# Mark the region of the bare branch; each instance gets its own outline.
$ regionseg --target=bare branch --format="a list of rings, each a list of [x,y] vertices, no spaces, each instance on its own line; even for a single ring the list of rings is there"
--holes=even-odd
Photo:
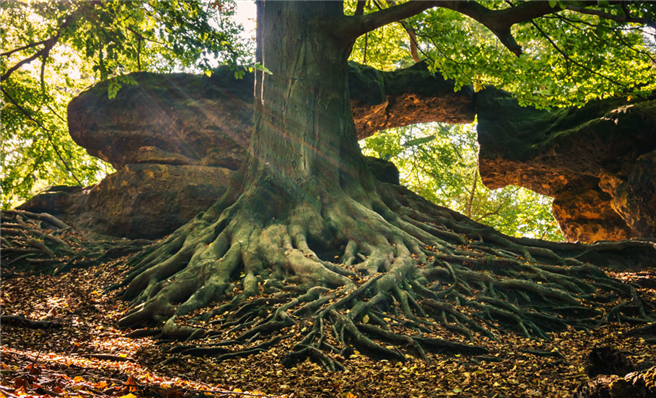
[[[510,29],[514,24],[531,20],[538,17],[557,12],[561,10],[560,6],[551,7],[548,2],[541,1],[522,3],[514,7],[498,10],[492,10],[472,1],[411,1],[375,13],[358,16],[346,17],[342,25],[342,33],[348,38],[352,40],[365,33],[390,23],[400,21],[418,14],[430,8],[436,7],[447,8],[468,16],[482,24],[492,31],[507,48],[517,55],[521,54],[521,48],[516,42],[511,33]]]
[[[516,187],[514,191],[508,195],[507,195],[505,199],[501,201],[495,209],[489,212],[487,212],[480,216],[474,220],[478,222],[488,217],[495,215],[499,215],[501,210],[512,197],[519,191],[520,187]],[[478,167],[476,170],[478,171]]]
[[[337,29],[346,39],[352,40],[368,32],[393,22],[398,22],[423,12],[431,8],[445,8],[466,15],[482,24],[498,37],[502,44],[515,54],[520,56],[522,49],[513,37],[510,28],[517,23],[531,21],[536,18],[556,13],[563,10],[558,3],[552,8],[548,0],[531,0],[511,7],[498,10],[489,9],[472,0],[411,0],[405,3],[370,14],[345,17]],[[628,15],[622,17],[584,7],[597,5],[597,0],[583,0],[583,6],[568,5],[567,9],[577,12],[594,15],[620,22],[634,22],[653,25],[653,21],[642,18],[632,18]],[[622,0],[610,0],[609,4],[621,4]]]
[[[363,15],[365,6],[366,4],[366,0],[358,0],[356,8],[354,15],[357,16]]]
[[[650,19],[644,18],[635,18],[631,17],[626,6],[624,2],[621,2],[624,9],[625,16],[621,16],[608,13],[604,12],[600,10],[590,9],[573,5],[567,5],[566,9],[580,13],[599,16],[600,18],[605,19],[612,20],[616,22],[625,23],[638,23],[646,25],[653,27],[656,27],[656,23]]]
[[[407,23],[403,21],[398,21],[406,31],[410,39],[410,50],[413,60],[417,63],[422,61],[418,53],[418,47],[417,38],[414,30],[411,26],[410,28]],[[396,0],[387,0],[388,5],[397,5]],[[378,8],[382,10],[382,8],[376,0],[374,1]]]
[[[630,18],[630,11],[626,2],[621,2],[621,6],[623,11],[625,15],[625,17]]]
[[[21,50],[39,45],[43,45],[44,47],[36,53],[29,57],[20,61],[15,65],[7,70],[0,78],[0,81],[6,81],[11,75],[11,74],[23,66],[31,62],[40,57],[45,61],[49,55],[50,51],[58,41],[65,29],[78,18],[79,18],[84,9],[87,5],[94,6],[102,2],[99,0],[93,0],[95,1],[83,2],[81,6],[67,16],[63,23],[57,30],[56,34],[50,38],[37,43],[30,44],[22,47],[2,54],[4,56]]]
[[[417,63],[422,61],[418,53],[418,45],[415,30],[412,28],[405,25],[407,24],[402,24],[409,36],[410,40],[410,49],[411,55],[414,61]]]
[[[599,76],[611,82],[612,83],[627,89],[629,88],[625,85],[603,74],[593,70],[585,65],[578,62],[574,60],[559,47],[547,34],[538,24],[531,20],[532,25],[540,32],[542,36],[546,38],[549,42],[564,58],[566,62],[571,62],[581,68],[591,73]]]
[[[643,55],[649,58],[656,64],[656,59],[649,52],[643,51],[637,49],[625,40],[625,39],[619,31],[624,29],[615,28],[611,28],[611,30],[621,44],[623,46],[633,51],[638,54]],[[581,24],[595,28],[599,26],[579,19],[571,19],[564,16],[556,14],[554,17],[546,17],[549,18],[555,18],[564,22],[575,29],[582,31],[582,29],[576,24]],[[600,38],[598,39],[605,44],[611,46],[620,47]]]
[[[20,61],[14,66],[7,70],[7,72],[0,77],[0,81],[6,81],[12,73],[22,67],[23,65],[28,64],[40,57],[47,57],[51,49],[57,41],[60,35],[58,35],[49,39],[44,42],[44,48],[39,51],[31,56]]]
[[[468,199],[466,209],[466,215],[471,218],[471,209],[475,196],[477,186],[478,174],[478,161],[475,170],[474,168],[472,186],[469,198]]]
[[[14,53],[17,52],[41,45],[46,43],[47,40],[43,40],[38,42],[32,43],[26,45],[0,54],[0,56],[9,56]]]

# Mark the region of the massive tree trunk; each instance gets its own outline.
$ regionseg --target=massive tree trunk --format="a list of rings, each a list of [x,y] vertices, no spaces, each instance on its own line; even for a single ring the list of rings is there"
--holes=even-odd
[[[150,326],[164,323],[162,335],[190,339],[219,335],[226,338],[182,347],[177,351],[190,354],[223,354],[225,358],[256,352],[284,338],[301,335],[287,363],[309,357],[332,369],[340,368],[339,355],[348,356],[352,346],[369,355],[404,360],[402,351],[374,341],[386,340],[426,359],[426,350],[484,354],[484,347],[447,342],[431,335],[445,329],[466,336],[472,342],[495,337],[496,320],[526,335],[546,336],[546,332],[572,325],[579,328],[622,317],[642,322],[652,321],[651,311],[630,286],[613,279],[584,261],[613,261],[613,253],[645,263],[655,251],[652,245],[640,242],[596,245],[559,244],[507,237],[447,209],[434,206],[401,187],[376,181],[363,162],[349,105],[346,64],[351,38],[341,33],[342,2],[260,2],[258,19],[259,57],[267,72],[257,71],[255,121],[250,156],[232,190],[207,211],[133,260],[133,271],[127,276],[125,298],[132,300],[133,309],[118,323],[124,327]],[[175,320],[192,313],[196,326],[180,326]],[[602,293],[616,295],[596,309],[594,299]],[[240,351],[229,352],[222,346],[231,343],[241,346]],[[226,303],[213,309],[205,307],[223,299]],[[284,330],[300,323],[296,334]],[[612,298],[632,298],[630,304]]]

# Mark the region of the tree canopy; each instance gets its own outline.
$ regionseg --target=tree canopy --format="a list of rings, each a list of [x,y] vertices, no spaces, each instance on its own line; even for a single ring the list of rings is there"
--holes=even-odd
[[[552,199],[521,187],[511,186],[492,191],[483,185],[478,170],[478,150],[475,124],[453,125],[431,123],[386,130],[364,140],[362,146],[365,154],[394,162],[399,169],[401,177],[401,183],[423,197],[439,205],[455,210],[477,221],[490,226],[506,234],[514,236],[525,236],[556,241],[563,240],[559,227],[553,217],[551,208]]]
[[[427,10],[399,23],[385,25],[358,38],[354,46],[353,59],[383,69],[395,68],[412,63],[410,48],[417,45],[420,58],[430,61],[434,69],[449,78],[455,79],[458,87],[471,84],[477,91],[489,84],[511,92],[523,103],[546,107],[581,105],[592,99],[625,96],[647,95],[656,88],[653,76],[656,45],[655,29],[656,9],[652,2],[608,2],[546,1],[539,5],[528,2],[498,0],[481,2],[441,2],[437,8],[426,4]],[[370,1],[363,6],[364,13],[374,13],[394,6],[396,2]]]

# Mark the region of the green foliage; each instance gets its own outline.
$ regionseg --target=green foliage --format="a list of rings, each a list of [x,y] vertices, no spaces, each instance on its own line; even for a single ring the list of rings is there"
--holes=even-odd
[[[393,23],[385,26],[358,38],[355,42],[351,58],[353,61],[385,71],[391,71],[396,69],[411,66],[414,62],[410,56],[409,47],[409,40],[406,32],[400,23]]]
[[[108,96],[114,97],[123,84],[134,84],[127,74],[136,71],[205,71],[222,63],[234,66],[236,75],[243,72],[235,65],[251,63],[249,44],[238,38],[241,28],[229,19],[234,12],[234,2],[166,1],[149,0],[133,1],[32,1],[21,0],[0,2],[1,43],[0,70],[2,77],[2,149],[0,172],[2,179],[2,208],[16,206],[46,185],[67,184],[92,184],[112,169],[110,165],[91,157],[73,142],[67,132],[66,107],[69,101],[81,91],[99,81],[114,77],[108,87]]]
[[[561,241],[563,237],[551,213],[551,198],[542,196],[527,189],[511,186],[493,191],[484,187],[478,174],[476,133],[473,125],[449,125],[433,123],[393,129],[379,133],[363,141],[363,153],[391,161],[396,164],[400,171],[402,183],[418,194],[439,205],[444,206],[470,216],[472,219],[491,226],[504,233],[515,236],[526,236]]]
[[[57,58],[45,72],[44,80],[47,81],[44,90],[36,74],[28,70],[18,70],[13,74],[11,79],[3,82],[2,129],[2,136],[0,146],[0,168],[2,196],[2,208],[10,208],[15,206],[49,185],[86,185],[94,183],[112,170],[110,165],[88,155],[85,150],[74,143],[68,133],[66,117],[66,105],[76,91],[83,89],[88,79],[79,79],[69,78],[73,74],[83,71],[75,68],[76,64],[65,62]],[[64,89],[51,90],[52,85]]]
[[[515,25],[511,33],[523,48],[523,53],[518,57],[505,48],[486,27],[457,12],[437,7],[412,20],[417,36],[435,68],[448,78],[455,79],[457,86],[472,85],[477,91],[488,84],[512,92],[522,103],[543,107],[582,105],[592,99],[620,96],[643,96],[656,89],[656,81],[653,77],[653,66],[656,59],[656,48],[653,40],[654,32],[637,23],[622,23],[596,15],[584,14],[567,10]],[[624,4],[602,5],[591,8],[594,12],[603,13],[621,19],[628,8],[632,18],[653,19],[656,8],[654,3],[637,2]],[[490,8],[506,8],[508,4],[502,1],[490,2],[484,4]],[[561,7],[574,7],[575,2],[556,2]]]
[[[656,26],[653,22],[656,18],[656,2],[600,2],[596,5],[572,1],[553,1],[550,6],[568,9],[514,25],[511,33],[524,51],[519,57],[509,51],[489,29],[466,15],[441,7],[430,9],[401,23],[389,24],[357,39],[350,59],[383,70],[393,70],[413,63],[409,50],[411,41],[416,41],[420,49],[419,55],[445,76],[456,81],[457,88],[471,84],[477,92],[488,84],[512,92],[522,103],[544,108],[566,106],[581,106],[590,100],[618,96],[646,96],[656,88],[653,69],[656,62]],[[485,8],[500,9],[517,6],[521,2],[515,1],[490,0],[481,3]],[[390,6],[393,2],[368,1],[363,13],[371,13]],[[346,13],[351,14],[355,11],[355,1],[346,2]],[[415,32],[415,39],[411,39],[408,30]],[[622,18],[643,22],[623,22]],[[579,12],[584,5],[586,14]]]

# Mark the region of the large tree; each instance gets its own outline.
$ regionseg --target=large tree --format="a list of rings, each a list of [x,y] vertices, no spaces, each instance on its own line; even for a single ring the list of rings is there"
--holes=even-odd
[[[429,9],[447,10],[466,16],[489,29],[508,50],[521,58],[522,50],[512,33],[516,25],[535,24],[537,35],[545,32],[534,20],[543,17],[580,13],[617,24],[645,24],[652,17],[653,5],[636,3],[601,4],[565,2],[407,2],[365,14],[365,2],[359,2],[353,15],[345,15],[343,2],[259,1],[257,59],[265,68],[256,72],[254,128],[249,157],[229,191],[214,206],[132,261],[133,268],[126,280],[125,298],[131,300],[133,309],[118,323],[123,327],[151,326],[164,322],[163,335],[192,338],[224,333],[225,341],[181,347],[185,353],[223,353],[226,342],[241,346],[246,355],[288,336],[278,331],[297,324],[301,336],[289,358],[291,362],[308,356],[332,369],[340,366],[336,354],[347,355],[353,346],[370,355],[403,359],[402,350],[376,341],[389,341],[425,358],[426,350],[456,350],[467,353],[484,353],[485,348],[445,342],[429,334],[441,325],[475,340],[478,334],[494,339],[498,321],[525,334],[541,336],[569,325],[585,327],[612,319],[653,320],[653,305],[643,302],[632,287],[610,278],[593,265],[652,264],[655,248],[653,243],[637,241],[591,245],[563,244],[506,236],[450,210],[433,205],[400,186],[378,182],[372,175],[361,155],[349,104],[346,62],[357,38],[384,25],[416,16]],[[617,295],[631,300],[604,305],[595,298]],[[196,326],[184,326],[175,322],[193,312]],[[202,326],[207,320],[224,327],[220,331]],[[224,299],[226,304],[212,309],[206,307]],[[567,63],[581,63],[568,56]]]
[[[403,359],[402,350],[378,343],[385,339],[425,357],[427,349],[483,353],[486,349],[438,340],[432,333],[446,328],[478,342],[480,336],[495,338],[495,328],[513,328],[527,335],[546,336],[547,332],[568,326],[584,327],[615,319],[647,322],[653,319],[651,303],[644,303],[632,287],[608,277],[593,265],[651,265],[654,243],[634,241],[587,246],[508,237],[445,208],[435,206],[399,186],[376,181],[360,153],[348,97],[347,60],[353,49],[362,48],[361,36],[400,20],[412,39],[444,74],[476,87],[489,82],[516,88],[521,98],[541,104],[578,101],[611,94],[640,95],[654,87],[650,66],[653,55],[647,36],[636,28],[651,23],[655,5],[649,1],[569,1],[535,0],[517,4],[482,0],[416,0],[370,4],[360,0],[345,14],[343,1],[261,0],[258,5],[257,58],[262,68],[256,70],[254,131],[248,158],[229,192],[216,204],[167,238],[134,258],[124,294],[134,307],[119,323],[123,328],[164,324],[163,335],[187,338],[221,334],[226,338],[210,347],[181,347],[185,353],[222,353],[226,344],[241,346],[243,351],[226,355],[246,355],[294,334],[279,331],[296,325],[300,336],[289,362],[310,356],[330,368],[340,367],[336,354],[347,355],[353,346],[368,354]],[[172,51],[190,62],[229,44],[229,36],[217,34],[204,18],[203,5],[196,1],[159,0],[118,2],[97,0],[28,3],[0,1],[0,8],[16,13],[4,19],[22,22],[0,30],[0,36],[15,44],[0,54],[0,88],[6,105],[42,130],[49,130],[35,115],[44,115],[20,103],[21,86],[15,77],[37,59],[45,72],[56,44],[63,43],[90,56],[101,79],[108,77],[110,63],[118,75],[131,64],[140,69],[146,47],[155,64]],[[34,87],[40,86],[39,103],[47,103],[46,79],[37,70]],[[186,327],[176,321],[193,313],[198,324]],[[22,12],[36,3],[42,14],[29,15]],[[38,35],[32,26],[50,20]],[[491,72],[501,64],[513,66],[497,74]],[[209,319],[222,330],[202,327]],[[525,55],[514,36],[527,44]],[[563,78],[557,86],[546,77]],[[205,308],[224,299],[224,306]],[[589,50],[590,43],[601,45],[596,51]],[[452,49],[462,44],[462,55]],[[526,72],[532,79],[517,78]]]

